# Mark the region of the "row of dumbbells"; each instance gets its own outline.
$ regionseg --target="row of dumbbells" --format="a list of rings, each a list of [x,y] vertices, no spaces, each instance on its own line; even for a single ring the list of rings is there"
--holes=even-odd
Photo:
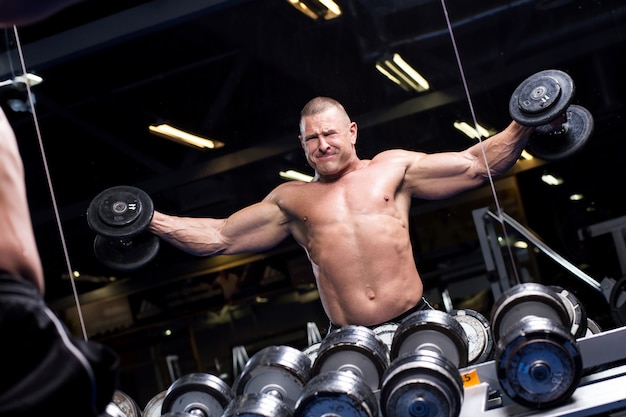
[[[494,304],[490,321],[474,310],[456,310],[450,313],[437,310],[417,311],[398,324],[385,324],[372,329],[360,326],[345,326],[330,333],[321,341],[301,351],[289,346],[269,346],[252,355],[231,386],[212,374],[196,373],[183,376],[151,400],[140,414],[144,417],[175,416],[232,417],[236,416],[285,417],[357,416],[365,417],[428,416],[459,416],[464,394],[464,368],[483,362],[494,360],[500,386],[512,400],[530,408],[548,408],[566,401],[575,390],[583,372],[576,339],[601,330],[587,317],[580,303],[573,294],[561,288],[526,282],[507,290]],[[137,410],[132,412],[111,417],[131,417],[138,414]]]

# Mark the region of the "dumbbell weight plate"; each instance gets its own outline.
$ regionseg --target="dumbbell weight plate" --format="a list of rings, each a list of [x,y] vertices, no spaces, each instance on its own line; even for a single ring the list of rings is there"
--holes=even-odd
[[[546,70],[537,73],[527,78],[516,88],[510,99],[509,110],[511,117],[516,121],[525,126],[540,126],[548,123],[563,114],[572,101],[575,89],[574,83],[571,77],[563,71],[557,70]]]
[[[373,328],[375,334],[386,344],[389,351],[391,351],[391,347],[394,335],[399,325],[396,323],[386,323],[381,325],[380,325]]]
[[[618,326],[622,326],[626,325],[626,276],[619,279],[612,288],[609,297],[609,303],[611,315],[614,321]]]
[[[570,330],[573,336],[576,338],[584,337],[587,333],[587,327],[588,323],[586,311],[576,296],[569,291],[559,286],[553,285],[549,287],[554,290],[562,299],[567,310],[570,320]]]
[[[298,397],[311,376],[311,361],[306,354],[290,346],[268,346],[255,354],[250,358],[233,384],[234,395],[238,396],[249,393],[271,394],[293,408]]]
[[[468,364],[474,364],[481,363],[490,359],[492,355],[495,346],[491,332],[491,326],[487,319],[477,311],[468,309],[451,310],[450,315],[460,323],[467,336],[468,342]]]
[[[292,417],[293,413],[293,408],[286,404],[284,402],[270,394],[264,393],[246,393],[235,397],[228,405],[222,414],[215,416],[216,417],[270,417]],[[214,417],[212,414],[206,417]]]
[[[218,377],[211,374],[199,373],[192,373],[181,377],[172,383],[168,389],[162,403],[162,413],[177,412],[188,413],[194,415],[220,416],[233,397],[230,386]]]
[[[544,125],[537,127],[529,140],[526,149],[529,153],[539,158],[549,161],[564,159],[580,151],[584,146],[592,134],[594,129],[594,119],[590,112],[582,106],[574,105],[570,105],[565,112],[566,120],[561,127],[556,127],[549,125]]]
[[[582,359],[574,336],[562,325],[544,317],[526,316],[507,331],[498,342],[494,359],[497,365],[497,374],[500,384],[508,396],[514,401],[526,407],[535,409],[548,408],[562,403],[568,399],[578,386],[582,373]]]
[[[303,349],[302,351],[304,354],[308,356],[312,364],[314,363],[318,353],[321,342],[316,342]]]
[[[448,313],[438,310],[428,310],[415,311],[403,320],[396,331],[393,339],[390,357],[393,360],[402,355],[420,349],[428,349],[438,352],[460,368],[467,366],[468,356],[468,341],[467,336],[461,324]]]
[[[161,408],[163,400],[168,390],[163,390],[149,400],[145,406],[142,413],[142,417],[161,417],[162,415]]]
[[[327,335],[321,342],[312,370],[314,375],[331,371],[345,371],[353,373],[361,377],[374,390],[379,388],[380,380],[389,363],[389,354],[387,346],[371,329],[363,326],[350,325],[341,327]]]
[[[120,271],[132,271],[143,267],[156,257],[160,247],[160,239],[155,235],[148,233],[144,233],[134,237],[132,240],[122,240],[115,238],[108,238],[98,234],[94,239],[94,252],[97,259],[107,267]]]
[[[436,352],[424,349],[402,355],[392,361],[383,378],[380,400],[380,408],[384,417],[410,416],[439,417],[451,417],[459,415],[464,396],[462,379],[456,366],[442,355]]]
[[[135,401],[123,391],[115,390],[111,402],[107,406],[105,412],[102,417],[141,417],[142,415],[141,410]]]
[[[601,333],[602,329],[601,328],[597,322],[589,318],[587,318],[587,330],[585,336],[586,337]]]
[[[87,212],[87,221],[90,228],[98,234],[108,237],[126,239],[143,232],[149,224],[154,213],[154,207],[151,198],[142,190],[135,187],[122,185],[106,189],[97,195],[90,203]]]
[[[348,417],[377,417],[379,413],[379,402],[369,384],[356,374],[349,372],[332,370],[314,376],[307,384],[296,403],[294,417],[318,417],[322,416],[333,417],[341,416]]]
[[[570,318],[566,307],[560,296],[553,290],[549,287],[539,283],[528,282],[515,285],[503,292],[493,305],[490,320],[493,337],[496,343],[504,332],[510,327],[520,321],[523,317],[531,315],[547,318],[554,321],[567,328],[570,328]]]

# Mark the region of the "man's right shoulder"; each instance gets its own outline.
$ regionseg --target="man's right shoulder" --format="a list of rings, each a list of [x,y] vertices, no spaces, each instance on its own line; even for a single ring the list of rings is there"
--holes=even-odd
[[[315,187],[317,183],[310,183],[299,181],[290,181],[280,184],[273,189],[271,193],[267,196],[266,200],[277,204],[284,208],[286,204],[299,206],[299,205],[308,201],[308,197],[312,195],[311,187]]]

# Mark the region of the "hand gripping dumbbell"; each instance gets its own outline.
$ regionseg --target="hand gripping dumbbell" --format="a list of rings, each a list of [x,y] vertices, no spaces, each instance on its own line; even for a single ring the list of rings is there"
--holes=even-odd
[[[582,106],[571,104],[575,91],[575,86],[571,77],[565,72],[558,70],[545,70],[530,76],[517,87],[511,97],[509,104],[509,113],[514,120],[523,125],[537,127],[526,146],[529,153],[545,160],[556,160],[565,158],[579,151],[586,143],[594,130],[594,120],[590,112]]]
[[[304,388],[296,403],[294,417],[311,417],[325,415],[349,415],[365,417],[378,417],[379,407],[375,392],[379,389],[382,376],[389,363],[389,350],[386,344],[372,329],[363,326],[349,325],[340,328],[328,334],[320,343],[316,351],[312,369],[313,376]]]
[[[161,403],[161,411],[162,415],[174,416],[174,413],[184,413],[195,416],[202,417],[221,417],[227,407],[233,399],[231,387],[218,377],[214,375],[206,373],[193,373],[182,376],[172,383],[169,387]]]
[[[421,310],[410,315],[400,323],[393,338],[390,356],[392,360],[383,377],[380,399],[380,405],[383,417],[406,416],[453,417],[459,415],[464,397],[463,383],[459,369],[467,365],[468,357],[468,342],[467,335],[459,321],[449,314],[438,310]]]
[[[492,308],[491,319],[493,335],[497,343],[494,358],[498,380],[504,392],[514,401],[526,407],[536,409],[548,408],[562,403],[570,397],[577,387],[582,374],[582,359],[577,345],[575,336],[571,333],[572,321],[561,296],[549,287],[538,283],[522,283],[508,289],[497,299]]]
[[[149,224],[154,213],[154,208],[152,200],[144,191],[132,186],[115,186],[107,189],[98,194],[90,203],[87,212],[87,221],[89,226],[97,235],[94,240],[94,251],[98,260],[108,267],[120,271],[130,271],[135,270],[145,265],[155,257],[159,249],[160,241],[157,236],[145,231]]]

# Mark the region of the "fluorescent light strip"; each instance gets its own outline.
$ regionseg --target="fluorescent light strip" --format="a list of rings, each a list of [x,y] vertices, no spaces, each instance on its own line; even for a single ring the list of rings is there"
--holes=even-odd
[[[289,180],[293,180],[305,182],[311,182],[313,178],[312,176],[293,170],[288,170],[286,171],[280,171],[279,174],[281,178]]]
[[[159,125],[153,125],[149,126],[149,131],[154,134],[176,142],[204,149],[206,148],[211,149],[219,148],[224,146],[224,143],[217,141],[200,137],[196,135],[186,132],[166,124],[161,124]]]
[[[14,80],[16,82],[20,82],[26,84],[27,84],[32,87],[33,86],[40,84],[43,80],[43,78],[37,75],[31,73],[27,73],[15,77]]]
[[[338,17],[342,14],[342,12],[339,6],[332,0],[318,0],[319,2],[320,3],[328,9],[328,13],[326,14],[325,19],[327,20]]]
[[[480,125],[479,124],[475,127],[471,126],[466,122],[461,122],[457,121],[453,123],[455,128],[463,133],[467,136],[473,139],[487,138],[491,135],[489,131]]]
[[[549,185],[555,186],[564,184],[563,183],[563,179],[553,174],[545,173],[541,176],[541,180],[545,183]]]
[[[287,0],[290,4],[302,13],[314,20],[316,20],[321,17],[325,20],[330,20],[339,17],[342,13],[340,7],[332,0]]]
[[[404,89],[408,91],[408,89],[400,80],[387,70],[384,66],[379,63],[376,64],[376,69],[384,75],[390,80],[398,85]]]
[[[392,60],[398,67],[404,71],[404,73],[414,81],[424,90],[429,90],[429,83],[412,67],[398,54],[396,52],[393,56]]]
[[[30,73],[19,75],[12,79],[8,79],[0,82],[0,87],[11,85],[15,85],[17,83],[27,84],[32,87],[37,85],[43,82],[43,78],[34,74]]]
[[[302,13],[314,20],[318,18],[317,14],[311,10],[308,6],[300,1],[296,0],[288,0],[290,4]]]
[[[428,90],[430,87],[428,82],[398,54],[394,53],[391,58],[387,57],[376,63],[376,69],[393,82],[397,84],[407,91],[412,89],[418,92],[422,92]]]

